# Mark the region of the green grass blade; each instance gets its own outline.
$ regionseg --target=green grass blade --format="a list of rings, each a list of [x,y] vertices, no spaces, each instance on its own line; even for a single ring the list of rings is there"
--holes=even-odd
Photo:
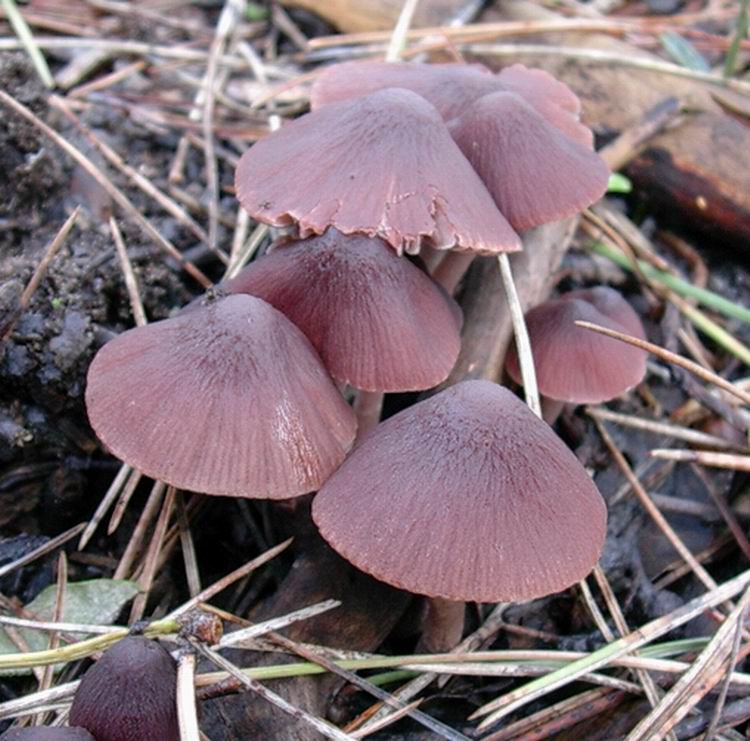
[[[55,84],[45,58],[35,40],[31,30],[15,4],[15,0],[0,0],[6,16],[16,34],[23,45],[31,60],[39,77],[47,88],[54,88]]]

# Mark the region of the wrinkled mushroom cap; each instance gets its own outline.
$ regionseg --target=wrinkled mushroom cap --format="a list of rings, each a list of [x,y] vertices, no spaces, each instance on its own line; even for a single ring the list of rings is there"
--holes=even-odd
[[[330,228],[324,235],[282,245],[255,261],[236,277],[222,286],[227,292],[252,294],[270,303],[297,325],[315,347],[332,376],[357,388],[372,391],[393,392],[428,389],[445,380],[456,361],[460,347],[460,335],[454,312],[461,313],[454,301],[443,293],[435,282],[407,259],[398,255],[382,240],[358,235],[346,236]]]
[[[473,103],[462,116],[451,124],[451,134],[487,187],[500,210],[515,229],[521,231],[570,216],[583,210],[601,197],[607,189],[609,170],[599,155],[565,135],[549,123],[529,104],[515,93],[492,93]]]
[[[583,578],[594,567],[605,539],[606,517],[604,502],[581,464],[556,435],[508,390],[487,381],[467,381],[452,387],[386,420],[366,436],[313,500],[313,518],[327,542],[353,565],[381,580],[411,592],[458,601],[524,601],[562,590]]]
[[[83,728],[71,727],[28,727],[24,728],[13,728],[0,735],[1,741],[98,741],[88,731]]]
[[[241,159],[236,172],[236,190],[239,201],[254,218],[275,226],[297,225],[300,237],[321,234],[331,226],[346,234],[359,233],[383,238],[397,251],[418,252],[422,239],[437,249],[454,249],[488,254],[521,250],[520,240],[497,209],[482,182],[456,146],[437,110],[417,94],[404,89],[389,89],[326,107],[301,117],[255,144]]]
[[[88,372],[86,403],[90,421],[99,438],[117,457],[149,476],[181,488],[208,494],[283,499],[314,491],[342,461],[357,431],[354,414],[344,401],[308,340],[285,316],[259,298],[236,294],[164,321],[129,330],[104,346],[97,354]]]
[[[545,397],[569,403],[598,403],[608,401],[621,395],[642,381],[646,371],[646,352],[619,341],[577,326],[575,322],[581,320],[590,322],[643,339],[644,331],[638,315],[618,292],[607,286],[568,292],[556,299],[545,302],[528,312],[525,317],[530,339],[539,389]],[[510,347],[505,368],[516,383],[522,383],[516,348]]]
[[[176,699],[176,664],[168,652],[157,642],[138,636],[128,636],[106,650],[100,659],[86,672],[76,692],[70,712],[70,723],[86,728],[99,741],[179,741]]]
[[[352,61],[331,65],[316,79],[311,91],[311,109],[316,110],[327,105],[389,88],[403,88],[416,93],[432,104],[446,121],[461,114],[467,105],[486,94],[505,89],[496,76],[481,64],[422,64],[406,62]]]

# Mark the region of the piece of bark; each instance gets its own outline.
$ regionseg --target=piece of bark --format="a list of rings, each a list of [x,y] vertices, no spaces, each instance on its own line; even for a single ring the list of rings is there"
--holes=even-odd
[[[500,57],[483,57],[479,60],[496,68],[518,61],[545,69],[568,84],[583,101],[582,120],[598,134],[606,137],[635,125],[649,109],[668,97],[677,97],[686,109],[698,112],[685,114],[683,123],[655,137],[631,164],[627,171],[637,185],[637,192],[659,207],[670,222],[699,229],[731,245],[747,249],[750,232],[750,127],[724,112],[717,103],[714,94],[721,100],[731,96],[724,89],[701,82],[623,65],[598,63],[565,58],[561,55],[519,56],[512,59]],[[542,34],[534,41],[575,48],[600,49],[628,56],[656,58],[647,52],[607,35],[583,33]],[[483,20],[492,21],[548,20],[562,17],[529,0],[509,0],[484,15]]]
[[[395,25],[403,6],[403,0],[359,0],[355,3],[350,0],[282,0],[282,4],[293,7],[303,8],[320,16],[343,32],[359,32],[391,29]],[[474,0],[432,0],[418,4],[411,26],[415,28],[437,26],[450,23],[456,17],[478,5]]]

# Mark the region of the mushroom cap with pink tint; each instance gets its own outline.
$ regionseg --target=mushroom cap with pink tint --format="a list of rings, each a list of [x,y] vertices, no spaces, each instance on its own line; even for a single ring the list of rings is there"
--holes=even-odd
[[[235,278],[221,286],[229,293],[247,293],[261,298],[274,306],[298,326],[315,347],[332,376],[359,389],[392,392],[428,389],[445,380],[456,361],[460,347],[460,327],[455,315],[460,309],[430,277],[404,257],[398,256],[383,240],[356,235],[347,236],[330,228],[324,235],[281,245],[248,266]]]
[[[384,89],[398,87],[415,92],[432,104],[447,122],[459,116],[476,100],[491,93],[508,91],[517,93],[535,107],[544,118],[567,135],[588,147],[593,148],[593,133],[577,119],[581,105],[574,93],[566,86],[544,71],[513,65],[496,76],[481,64],[431,64],[355,61],[332,65],[314,83],[311,93],[311,108],[315,110],[329,104],[369,94]]]
[[[584,578],[597,562],[606,533],[606,510],[602,498],[581,464],[553,431],[509,391],[488,381],[465,381],[411,407],[380,424],[363,439],[313,500],[312,515],[323,537],[340,554],[358,568],[387,583],[414,593],[458,601],[525,601],[562,590]]]
[[[241,159],[236,172],[236,190],[239,201],[254,218],[274,226],[298,225],[300,238],[322,233],[331,225],[346,234],[357,233],[384,238],[396,251],[418,252],[422,239],[436,248],[491,254],[521,250],[520,239],[497,209],[485,187],[458,148],[436,109],[415,93],[401,89],[391,89],[328,106],[301,117],[255,144]]]
[[[418,94],[433,105],[445,120],[449,120],[462,113],[467,105],[486,94],[505,89],[496,76],[481,64],[424,64],[405,62],[354,61],[331,65],[316,79],[312,87],[310,99],[312,111],[330,104],[366,95],[389,88],[403,88]]]
[[[530,340],[539,389],[545,397],[568,403],[598,403],[608,401],[621,395],[639,383],[645,375],[647,353],[630,345],[577,326],[575,322],[581,320],[590,322],[643,339],[645,338],[643,327],[637,314],[619,293],[607,286],[568,292],[536,307],[525,315]],[[513,380],[522,383],[516,348],[511,346],[506,363],[506,369]]]
[[[208,494],[259,498],[286,499],[316,490],[343,460],[355,437],[356,421],[308,340],[286,317],[264,301],[247,295],[233,295],[164,321],[126,331],[100,349],[88,370],[86,404],[90,422],[98,437],[114,455],[145,474],[177,487]]]
[[[549,123],[528,103],[514,93],[493,93],[473,103],[463,116],[451,123],[452,136],[480,176],[503,214],[515,229],[521,231],[573,215],[598,200],[606,190],[610,171],[599,155],[563,134]]]

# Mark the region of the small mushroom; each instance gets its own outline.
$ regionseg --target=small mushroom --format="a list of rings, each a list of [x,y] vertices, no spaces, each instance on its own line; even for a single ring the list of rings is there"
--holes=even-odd
[[[104,652],[101,658],[86,672],[76,692],[70,711],[70,722],[89,730],[98,741],[179,741],[176,699],[176,665],[170,654],[159,643],[140,636],[128,636]]]
[[[345,457],[356,433],[356,420],[350,407],[345,403],[308,340],[286,317],[261,299],[235,294],[164,321],[126,331],[99,350],[88,372],[86,402],[89,419],[99,438],[115,455],[143,473],[177,487],[208,494],[277,499],[290,498],[316,490]]]
[[[539,388],[542,395],[545,419],[552,423],[565,404],[598,403],[608,401],[621,395],[641,381],[646,373],[646,353],[642,350],[576,326],[575,321],[583,320],[645,339],[643,327],[637,314],[623,297],[613,289],[604,286],[569,292],[536,307],[525,315]],[[506,361],[506,369],[513,380],[520,384],[521,378],[516,348],[511,346]]]
[[[0,735],[0,740],[5,741],[98,741],[86,729],[77,727],[28,727],[24,728],[13,728]]]
[[[467,381],[458,384],[387,419],[364,439],[321,489],[313,502],[312,515],[323,537],[337,552],[363,571],[391,585],[416,593],[455,602],[525,601],[563,590],[586,576],[598,560],[606,530],[605,504],[584,468],[553,431],[508,390],[488,381]]]
[[[545,120],[532,105],[514,93],[492,93],[474,102],[461,117],[451,123],[451,134],[487,187],[501,212],[518,232],[575,214],[597,201],[606,191],[609,174],[606,164],[594,151],[565,135]]]
[[[433,247],[491,254],[521,250],[520,239],[497,209],[482,182],[461,153],[436,109],[417,94],[403,89],[390,89],[325,107],[297,119],[254,145],[241,159],[236,172],[236,190],[239,201],[254,218],[277,227],[296,225],[301,238],[322,233],[331,226],[346,234],[359,233],[383,238],[397,251],[418,252],[423,240]]]
[[[396,392],[429,389],[446,379],[456,361],[460,347],[460,309],[431,278],[404,257],[399,256],[381,239],[356,235],[346,236],[332,228],[321,236],[279,245],[268,254],[253,262],[236,277],[220,287],[228,293],[247,293],[267,301],[298,326],[318,352],[329,373],[338,380],[365,391]]]

